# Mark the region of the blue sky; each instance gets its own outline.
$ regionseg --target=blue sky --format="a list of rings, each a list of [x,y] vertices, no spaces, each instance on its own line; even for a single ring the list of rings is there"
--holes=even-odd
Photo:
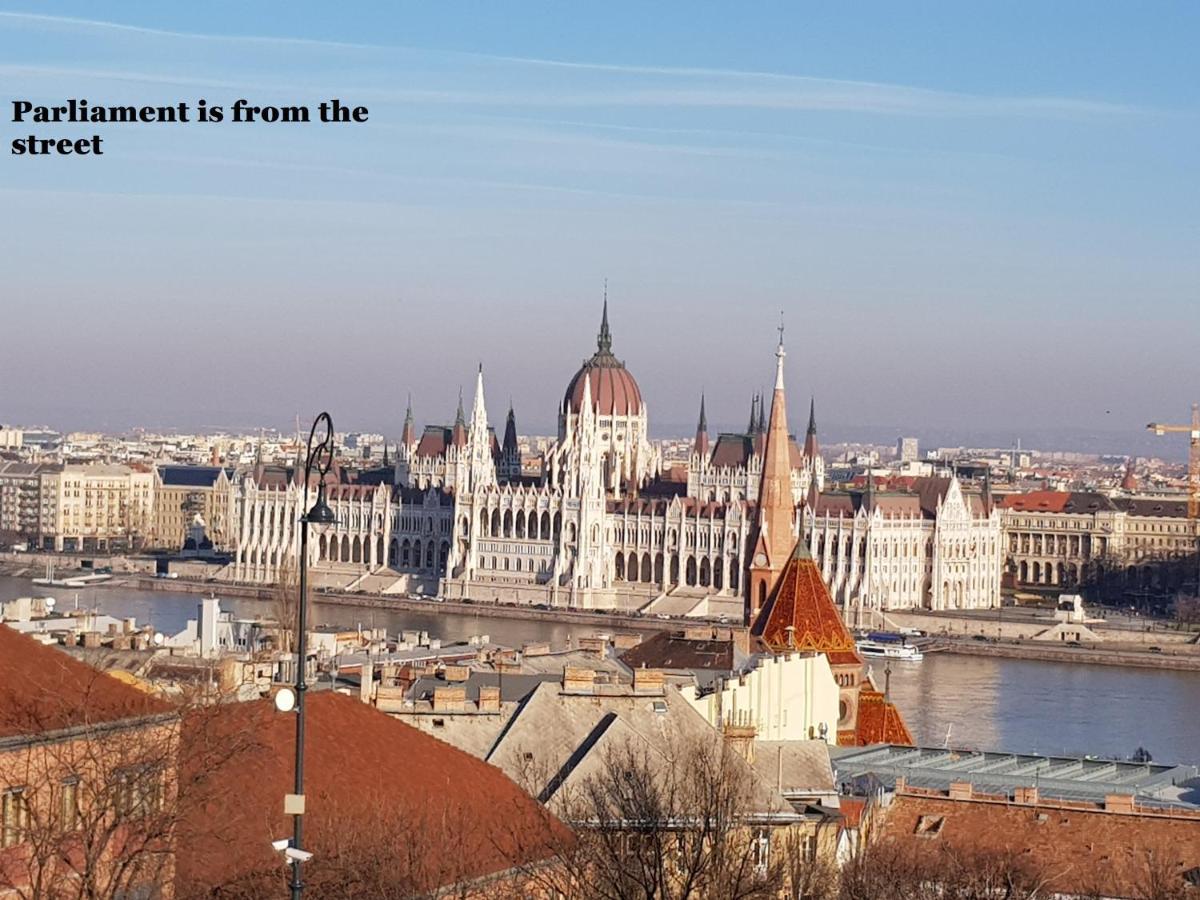
[[[6,159],[0,170],[0,253],[7,331],[0,419],[94,426],[286,423],[327,405],[341,426],[397,431],[409,390],[421,422],[445,420],[482,359],[495,421],[512,395],[523,429],[546,430],[571,372],[593,348],[603,279],[608,278],[615,348],[641,382],[656,432],[687,430],[703,389],[714,426],[742,426],[750,392],[769,385],[778,310],[786,310],[793,421],[813,391],[826,434],[1035,435],[1136,434],[1148,419],[1182,417],[1200,388],[1197,185],[1200,4],[861,4],[807,9],[798,4],[393,4],[389,5],[170,3],[0,5],[0,77],[5,101],[121,103],[317,103],[332,96],[371,108],[366,125],[110,125],[103,158]],[[92,134],[94,127],[36,126],[39,137]],[[6,142],[31,131],[4,118]]]

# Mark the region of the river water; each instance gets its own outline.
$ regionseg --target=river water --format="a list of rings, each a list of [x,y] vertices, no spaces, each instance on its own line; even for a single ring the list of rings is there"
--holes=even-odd
[[[1141,745],[1159,762],[1200,763],[1200,672],[1130,668],[932,653],[919,663],[894,662],[890,679],[890,695],[901,710],[917,741],[924,745],[1040,753],[1126,757]],[[347,628],[381,626],[393,634],[402,629],[425,630],[448,641],[485,633],[498,643],[515,645],[534,640],[562,644],[572,635],[593,633],[598,627],[567,622],[529,621],[440,612],[387,611],[314,602],[314,622]],[[130,616],[167,634],[182,630],[188,618],[195,618],[199,595],[104,587],[76,589],[37,587],[26,579],[0,576],[0,600],[50,593],[58,599],[58,610],[71,609],[77,597],[80,608],[93,608],[115,616]],[[268,602],[234,599],[222,602],[223,608],[245,617],[271,615]],[[882,689],[885,680],[881,661],[873,661],[876,679]]]

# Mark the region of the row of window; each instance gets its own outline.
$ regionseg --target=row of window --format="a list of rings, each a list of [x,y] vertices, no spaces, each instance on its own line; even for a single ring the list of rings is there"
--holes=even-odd
[[[143,818],[163,810],[165,799],[165,772],[160,766],[141,766],[116,772],[111,798],[112,812],[121,820]],[[29,785],[7,787],[0,796],[0,850],[13,847],[29,839],[31,826],[31,805],[35,794]],[[80,796],[81,779],[77,776],[71,775],[60,780],[51,790],[49,811],[52,827],[59,833],[66,834],[78,830],[81,815]]]

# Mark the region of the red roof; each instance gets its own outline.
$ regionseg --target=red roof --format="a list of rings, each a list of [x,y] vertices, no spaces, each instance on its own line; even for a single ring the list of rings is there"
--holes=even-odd
[[[343,694],[313,693],[307,700],[305,756],[305,848],[316,855],[304,876],[314,896],[328,896],[348,868],[356,868],[369,853],[371,862],[386,862],[390,876],[406,881],[417,895],[441,886],[508,870],[520,864],[545,858],[571,836],[566,828],[496,768]],[[292,819],[283,813],[283,796],[292,792],[295,719],[264,700],[199,711],[188,719],[183,742],[181,785],[197,784],[184,810],[177,862],[177,881],[181,896],[227,884],[271,885],[276,895],[284,890],[285,871],[270,842],[292,835]],[[233,747],[240,739],[236,754],[213,767],[212,749]]]
[[[641,412],[642,399],[637,382],[624,365],[613,360],[611,364],[599,365],[594,357],[581,367],[568,384],[564,398],[573,413],[578,414],[582,408],[585,378],[590,379],[590,390],[593,407],[598,415],[635,415]]]
[[[914,745],[914,740],[896,706],[885,699],[883,694],[875,690],[865,688],[860,691],[859,697],[855,737],[854,744],[860,746],[877,744]]]
[[[171,711],[169,705],[72,657],[61,649],[43,644],[4,625],[0,625],[0,737],[40,734],[60,729],[106,723]]]
[[[1018,803],[1006,797],[953,800],[945,796],[923,796],[911,788],[898,793],[871,829],[878,842],[909,859],[909,869],[930,865],[933,871],[945,871],[946,860],[975,861],[975,871],[985,872],[988,858],[1001,862],[1020,881],[1040,884],[1039,896],[1188,897],[1198,892],[1188,884],[1200,878],[1200,817],[1144,808],[1120,812],[1074,803]]]
[[[1071,493],[1063,491],[1037,491],[1023,494],[1014,494],[1003,498],[1000,505],[1004,508],[1013,509],[1019,511],[1062,512],[1066,504],[1071,499]]]
[[[830,656],[830,662],[846,664],[861,663],[852,637],[835,606],[819,570],[809,551],[806,541],[802,538],[796,541],[793,551],[757,621],[753,624],[752,632],[768,650],[776,652],[791,650],[823,652]]]

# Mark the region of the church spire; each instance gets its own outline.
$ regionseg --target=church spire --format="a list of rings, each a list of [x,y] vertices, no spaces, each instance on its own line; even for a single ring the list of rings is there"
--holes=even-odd
[[[753,435],[757,432],[758,414],[758,394],[752,394],[752,398],[750,410],[750,416],[746,434]]]
[[[776,351],[776,378],[763,450],[763,466],[759,487],[758,506],[760,530],[764,533],[767,564],[774,575],[780,571],[788,559],[795,543],[793,535],[794,513],[791,479],[790,442],[787,423],[783,367],[785,354],[781,326],[779,344]]]
[[[699,419],[693,447],[693,453],[704,459],[708,458],[709,446],[708,428],[705,407],[705,399],[702,392],[700,407]]]

